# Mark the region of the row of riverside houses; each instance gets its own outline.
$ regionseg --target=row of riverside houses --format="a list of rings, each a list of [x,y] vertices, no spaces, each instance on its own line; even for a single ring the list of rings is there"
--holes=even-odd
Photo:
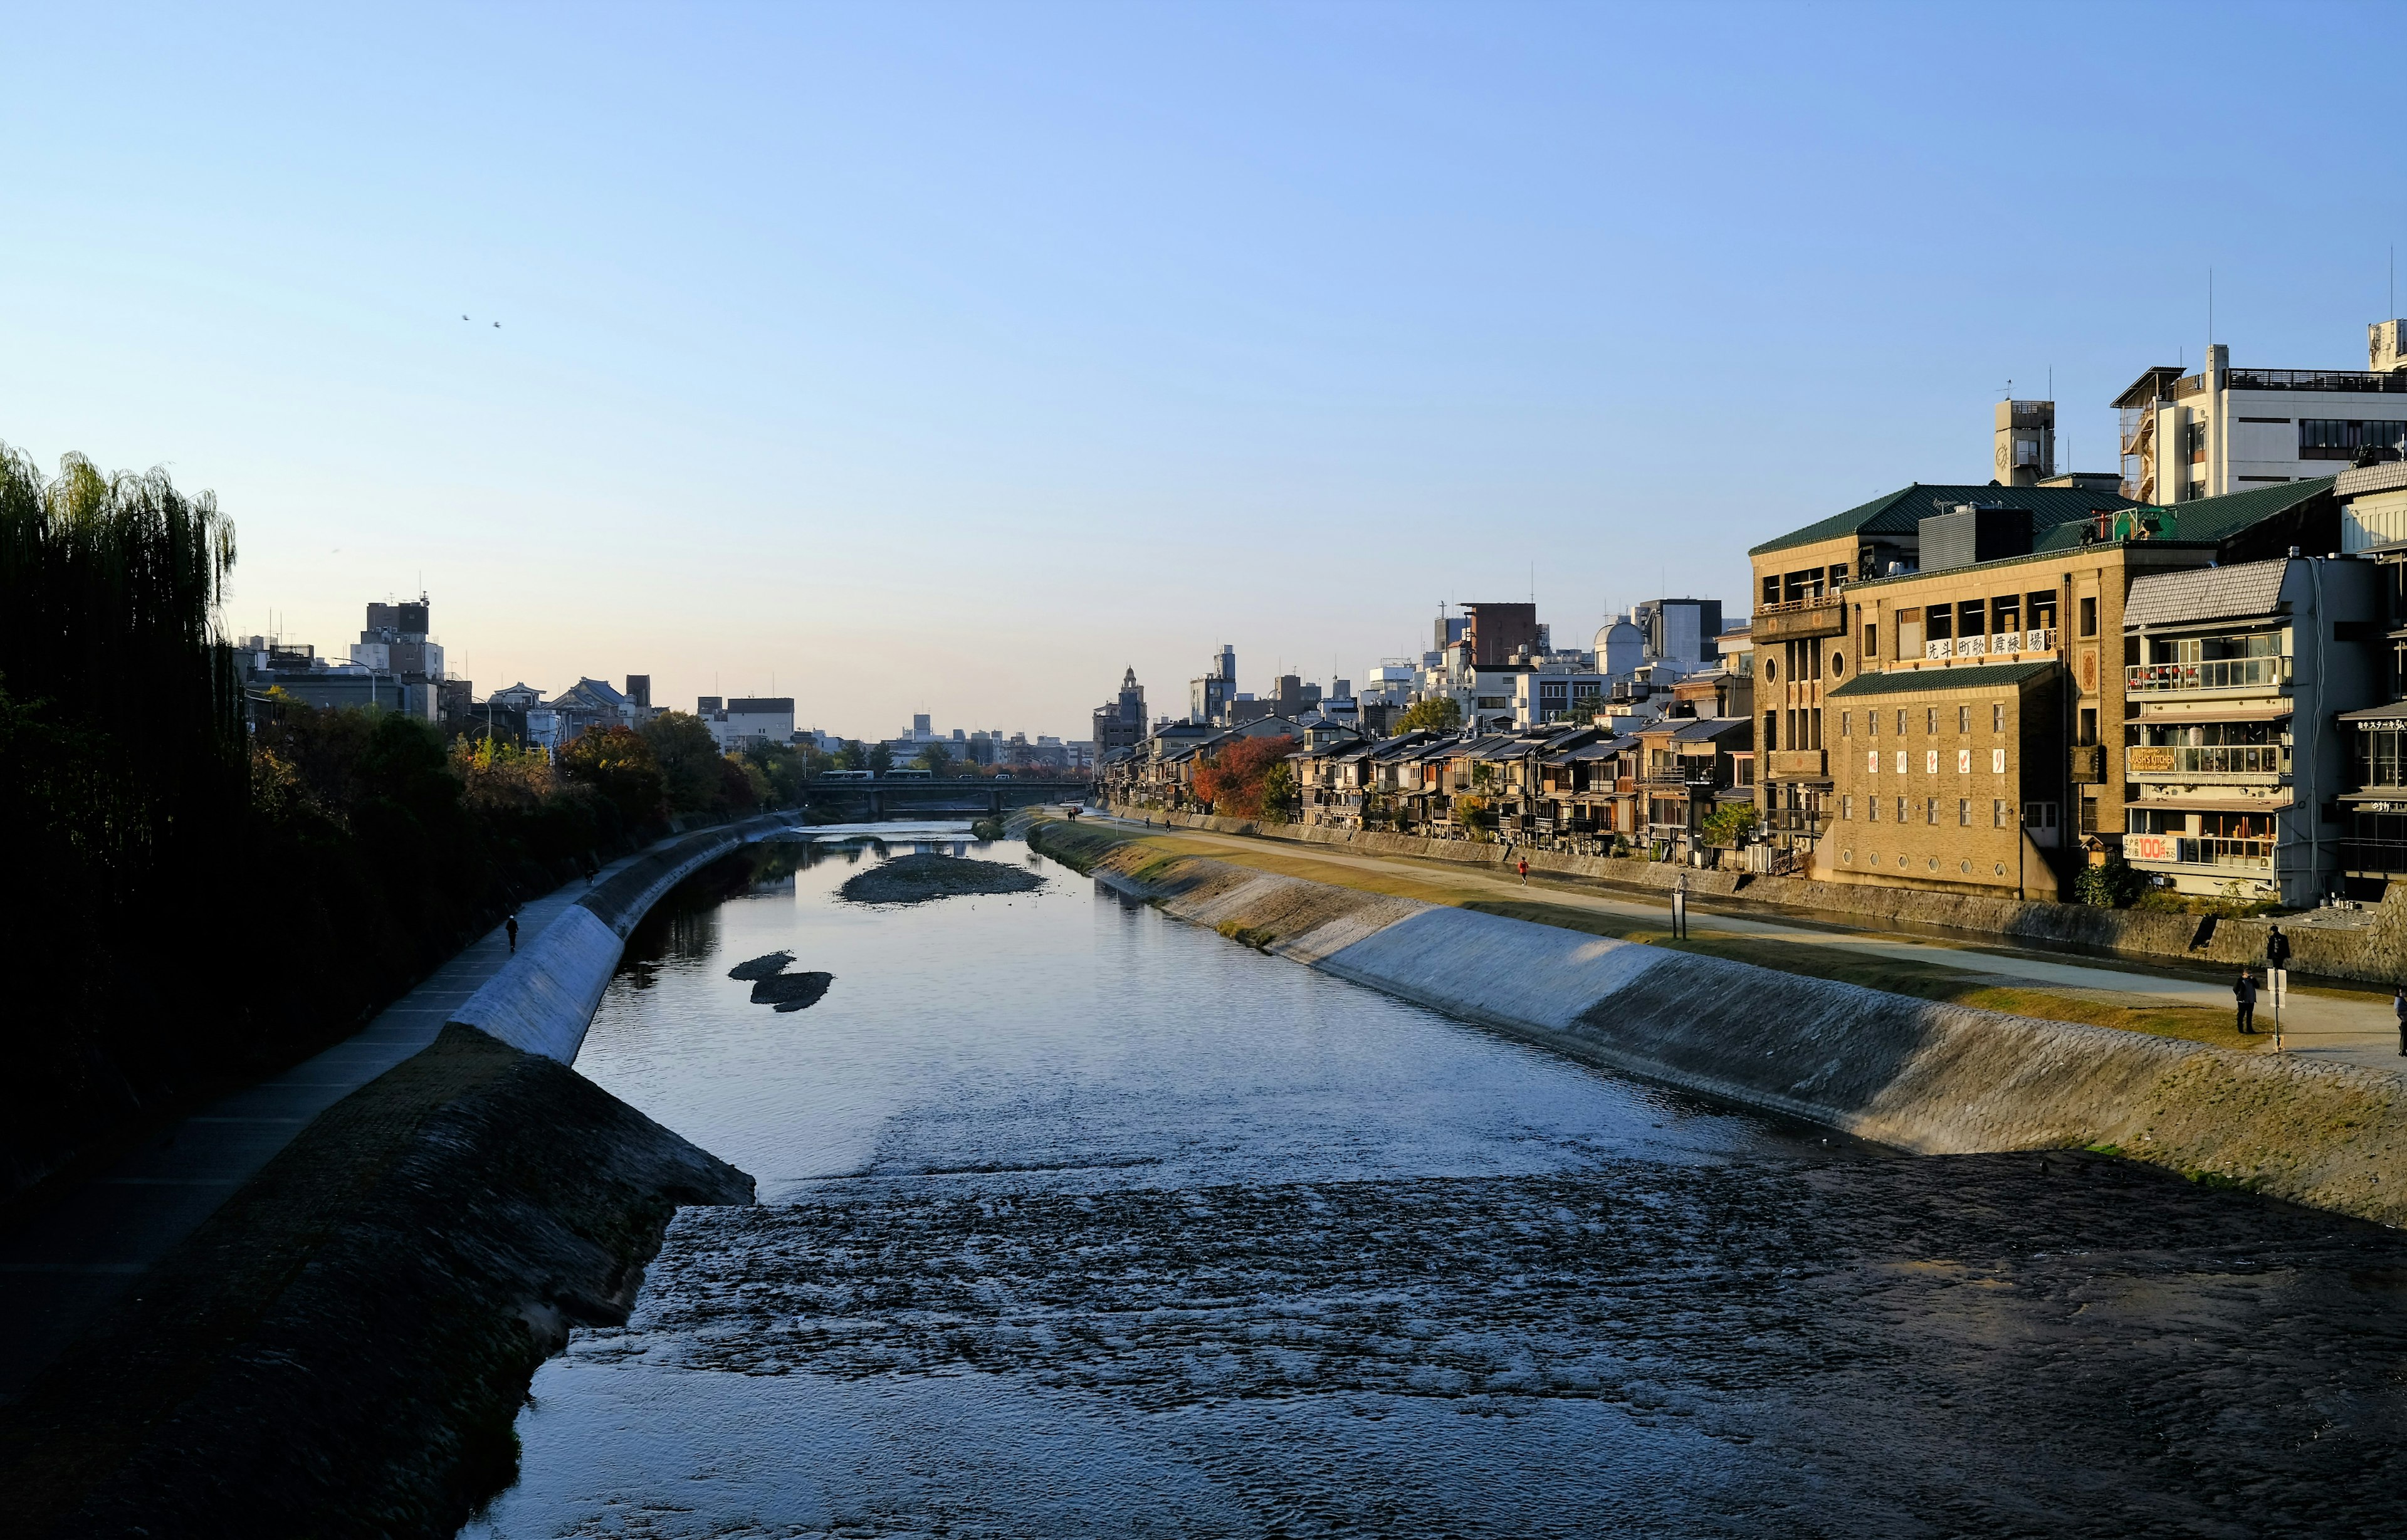
[[[1717,845],[1732,846],[1753,814],[1752,648],[1745,632],[1697,635],[1700,610],[1718,621],[1718,606],[1673,600],[1641,607],[1641,618],[1683,652],[1653,651],[1624,619],[1602,631],[1594,657],[1520,646],[1508,656],[1479,660],[1478,612],[1505,612],[1535,633],[1526,606],[1478,606],[1470,623],[1455,621],[1412,699],[1454,699],[1473,725],[1455,732],[1418,730],[1380,736],[1386,706],[1357,703],[1344,688],[1291,716],[1255,714],[1234,691],[1233,653],[1223,648],[1203,690],[1190,691],[1190,717],[1141,731],[1144,694],[1129,673],[1117,702],[1098,709],[1099,791],[1108,804],[1211,812],[1196,774],[1242,739],[1287,739],[1294,801],[1273,812],[1315,826],[1383,830],[1439,838],[1511,840],[1588,853],[1644,850],[1660,859],[1693,859]],[[1292,678],[1281,678],[1282,703],[1298,697]],[[1675,622],[1684,605],[1692,609],[1686,633]],[[1514,690],[1488,676],[1539,687]],[[1593,680],[1594,688],[1573,694],[1577,680]]]
[[[1198,807],[1193,773],[1239,734],[1293,736],[1294,819],[1311,824],[1506,840],[1963,893],[2068,900],[2083,869],[2121,861],[2144,880],[2196,896],[2305,906],[2329,897],[2375,898],[2407,866],[2407,320],[2374,326],[2367,370],[2239,368],[2218,346],[2200,372],[2153,367],[2122,394],[2121,473],[2056,474],[2053,402],[2008,401],[1995,407],[1996,481],[1912,485],[1753,548],[1753,619],[1683,667],[1619,672],[1605,631],[1593,654],[1557,653],[1522,606],[1475,606],[1417,669],[1379,669],[1381,682],[1417,681],[1401,705],[1445,695],[1464,707],[1465,731],[1381,736],[1366,716],[1311,711],[1239,722],[1200,715],[1142,734],[1125,720],[1101,776],[1106,797],[1149,806]],[[1490,610],[1509,639],[1490,660],[1471,635]],[[1206,707],[1234,689],[1232,662],[1198,686]],[[1522,701],[1559,674],[1571,710]]]

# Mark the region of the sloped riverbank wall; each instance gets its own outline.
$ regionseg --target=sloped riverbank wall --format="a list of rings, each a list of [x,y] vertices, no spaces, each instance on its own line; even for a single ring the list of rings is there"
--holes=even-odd
[[[449,1536],[516,1471],[514,1419],[540,1362],[563,1346],[571,1326],[622,1323],[677,1205],[750,1204],[754,1182],[568,1069],[632,929],[663,894],[700,868],[790,824],[767,818],[697,832],[630,863],[572,904],[460,1008],[434,1044],[321,1113],[0,1414],[0,1490],[11,1536],[332,1534]]]
[[[512,1047],[571,1065],[630,934],[650,908],[677,884],[713,861],[792,825],[792,819],[779,814],[698,832],[665,848],[653,851],[603,881],[537,935],[525,938],[510,962],[449,1018],[453,1023],[474,1027]]]
[[[2104,908],[1690,868],[1637,859],[1585,856],[1501,845],[1128,808],[1118,816],[1148,820],[1166,828],[1190,828],[1385,855],[1491,867],[1526,858],[1533,871],[1585,877],[1635,890],[1667,891],[1685,878],[1694,897],[1869,920],[1900,921],[2019,941],[2067,944],[2129,957],[2233,968],[2263,965],[2269,928],[2278,922],[2293,945],[2291,968],[2300,975],[2390,987],[2407,979],[2407,883],[2395,884],[2365,925],[2351,929],[2306,927],[2267,920],[2212,919],[2179,913]]]
[[[1305,881],[1200,858],[1169,857],[1106,828],[1034,820],[1027,834],[1034,848],[1174,915],[1313,967],[1641,1077],[1821,1124],[1901,1148],[1937,1154],[2112,1145],[2133,1158],[2396,1226],[2407,1221],[2407,1117],[2397,1078],[2366,1069],[2232,1052],[2174,1039],[1946,1005],[1465,910]]]

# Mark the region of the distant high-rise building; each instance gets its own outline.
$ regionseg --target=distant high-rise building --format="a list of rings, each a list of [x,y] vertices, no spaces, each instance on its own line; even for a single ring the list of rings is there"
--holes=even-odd
[[[1204,676],[1190,681],[1189,721],[1195,724],[1206,724],[1220,721],[1235,694],[1235,663],[1233,646],[1223,645],[1215,656]]]
[[[1718,638],[1723,632],[1721,601],[1687,598],[1644,601],[1633,607],[1632,620],[1644,637],[1645,661],[1673,663],[1681,673],[1693,673],[1719,660]]]
[[[1135,747],[1144,737],[1147,717],[1144,691],[1135,678],[1132,666],[1126,669],[1117,698],[1095,709],[1091,717],[1094,753],[1099,756],[1117,749]]]
[[[349,649],[350,663],[369,670],[391,674],[416,684],[444,677],[444,654],[441,646],[429,641],[430,601],[423,595],[414,603],[393,604],[370,603],[366,606],[365,627]]]
[[[1463,605],[1466,620],[1460,637],[1471,645],[1474,666],[1491,666],[1507,663],[1520,650],[1542,650],[1544,644],[1533,603],[1481,603]]]

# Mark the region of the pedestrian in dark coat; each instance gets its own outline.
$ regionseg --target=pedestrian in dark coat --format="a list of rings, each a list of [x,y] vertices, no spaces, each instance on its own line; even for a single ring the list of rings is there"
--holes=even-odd
[[[507,937],[509,952],[514,955],[520,929],[518,915],[514,912],[506,919],[506,930]]]
[[[2402,1057],[2407,1057],[2407,986],[2401,986],[2394,996],[2394,1014],[2398,1023],[2400,1035],[2400,1052]]]
[[[2249,971],[2243,970],[2233,987],[2236,1004],[2237,1030],[2243,1034],[2254,1034],[2253,1014],[2257,993],[2257,987]]]

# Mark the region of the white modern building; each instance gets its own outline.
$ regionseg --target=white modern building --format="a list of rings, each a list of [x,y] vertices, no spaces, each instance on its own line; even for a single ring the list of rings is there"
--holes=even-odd
[[[2164,506],[2252,490],[2259,486],[2332,476],[2370,447],[2397,448],[2407,435],[2407,321],[2391,320],[2370,326],[2368,369],[2305,369],[2233,366],[2227,345],[2210,345],[2205,367],[2193,373],[2163,364],[2147,370],[2114,402],[2121,416],[2122,493],[2144,504]]]
[[[794,735],[794,702],[792,697],[732,697],[722,701],[718,697],[700,697],[697,710],[723,753],[755,743],[787,745]]]

